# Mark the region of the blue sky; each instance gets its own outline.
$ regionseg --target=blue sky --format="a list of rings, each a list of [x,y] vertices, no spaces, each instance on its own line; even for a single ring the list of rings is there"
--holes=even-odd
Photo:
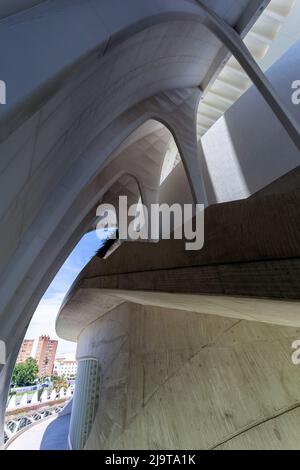
[[[26,338],[34,339],[43,334],[50,335],[51,338],[59,340],[58,349],[58,354],[70,354],[75,352],[76,348],[76,343],[65,341],[57,337],[55,330],[55,322],[58,311],[66,293],[81,270],[90,260],[103,243],[97,236],[95,230],[84,236],[72,252],[59,271],[47,290],[37,308],[27,331]]]

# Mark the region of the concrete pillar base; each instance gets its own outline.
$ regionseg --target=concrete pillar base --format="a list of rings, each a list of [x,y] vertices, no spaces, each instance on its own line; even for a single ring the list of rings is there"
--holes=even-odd
[[[99,402],[85,448],[92,449],[269,449],[300,448],[300,438],[297,428],[300,416],[300,369],[292,361],[292,342],[300,337],[299,329],[272,325],[136,304],[124,302],[85,328],[79,338],[77,358],[97,358],[101,369]]]

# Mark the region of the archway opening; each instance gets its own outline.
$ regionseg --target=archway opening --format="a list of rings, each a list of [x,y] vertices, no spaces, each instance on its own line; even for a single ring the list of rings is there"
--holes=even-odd
[[[66,404],[72,399],[74,393],[77,370],[76,351],[76,343],[60,339],[57,335],[55,329],[56,317],[65,296],[77,276],[104,243],[108,234],[104,232],[102,240],[96,235],[96,231],[92,230],[84,235],[72,251],[57,273],[41,300],[32,318],[27,330],[18,355],[11,381],[5,417],[4,438],[6,446],[11,446],[16,436],[22,436],[26,440],[26,433],[19,432],[36,422],[51,422],[61,416],[61,424],[55,432],[55,438],[62,449],[67,447],[66,439],[67,435],[66,428],[70,414],[62,410],[67,410]],[[48,444],[37,433],[35,442],[24,443],[25,448],[39,449]]]

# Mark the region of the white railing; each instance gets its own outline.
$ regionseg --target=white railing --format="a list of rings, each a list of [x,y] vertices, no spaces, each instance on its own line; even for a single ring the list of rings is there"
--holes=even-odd
[[[40,410],[33,410],[25,414],[21,414],[19,417],[15,415],[12,419],[7,419],[4,426],[4,443],[7,445],[9,441],[17,435],[21,431],[25,428],[32,425],[36,422],[42,420],[51,416],[59,413],[65,407],[65,403],[49,407],[45,407]]]
[[[55,389],[50,392],[46,389],[42,392],[40,399],[38,399],[38,391],[24,393],[21,397],[13,395],[9,399],[6,411],[6,415],[4,429],[4,443],[6,444],[21,431],[25,428],[32,425],[36,422],[58,413],[63,409],[68,399],[72,398],[74,391],[74,386],[70,386],[66,389],[62,388],[57,392]],[[60,402],[55,405],[55,401]],[[62,399],[65,402],[61,403]]]
[[[50,401],[54,401],[58,399],[71,398],[74,392],[74,387],[70,386],[67,389],[61,388],[59,392],[53,389],[50,393],[46,388],[42,393],[40,399],[38,397],[38,391],[30,392],[26,392],[20,397],[17,395],[12,395],[9,400],[7,406],[7,411],[12,411],[16,409],[39,404],[40,403],[46,403]]]

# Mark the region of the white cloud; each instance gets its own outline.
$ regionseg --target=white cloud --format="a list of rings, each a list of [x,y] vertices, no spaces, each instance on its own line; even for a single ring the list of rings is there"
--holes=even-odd
[[[102,243],[97,237],[95,232],[90,232],[84,236],[65,262],[59,271],[40,302],[34,314],[26,334],[26,338],[31,339],[35,339],[44,334],[59,340],[58,347],[58,354],[63,354],[74,353],[76,348],[76,343],[69,342],[58,338],[55,329],[55,321],[61,304],[65,295],[71,286],[77,276],[89,260],[90,260]]]
[[[64,297],[64,293],[60,292],[52,295],[51,297],[43,298],[37,308],[28,329],[26,334],[26,338],[31,339],[39,338],[38,337],[43,334],[49,335],[53,339],[59,340],[57,353],[59,354],[74,353],[76,349],[76,344],[68,341],[63,340],[57,336],[55,329],[55,322],[59,309]]]

